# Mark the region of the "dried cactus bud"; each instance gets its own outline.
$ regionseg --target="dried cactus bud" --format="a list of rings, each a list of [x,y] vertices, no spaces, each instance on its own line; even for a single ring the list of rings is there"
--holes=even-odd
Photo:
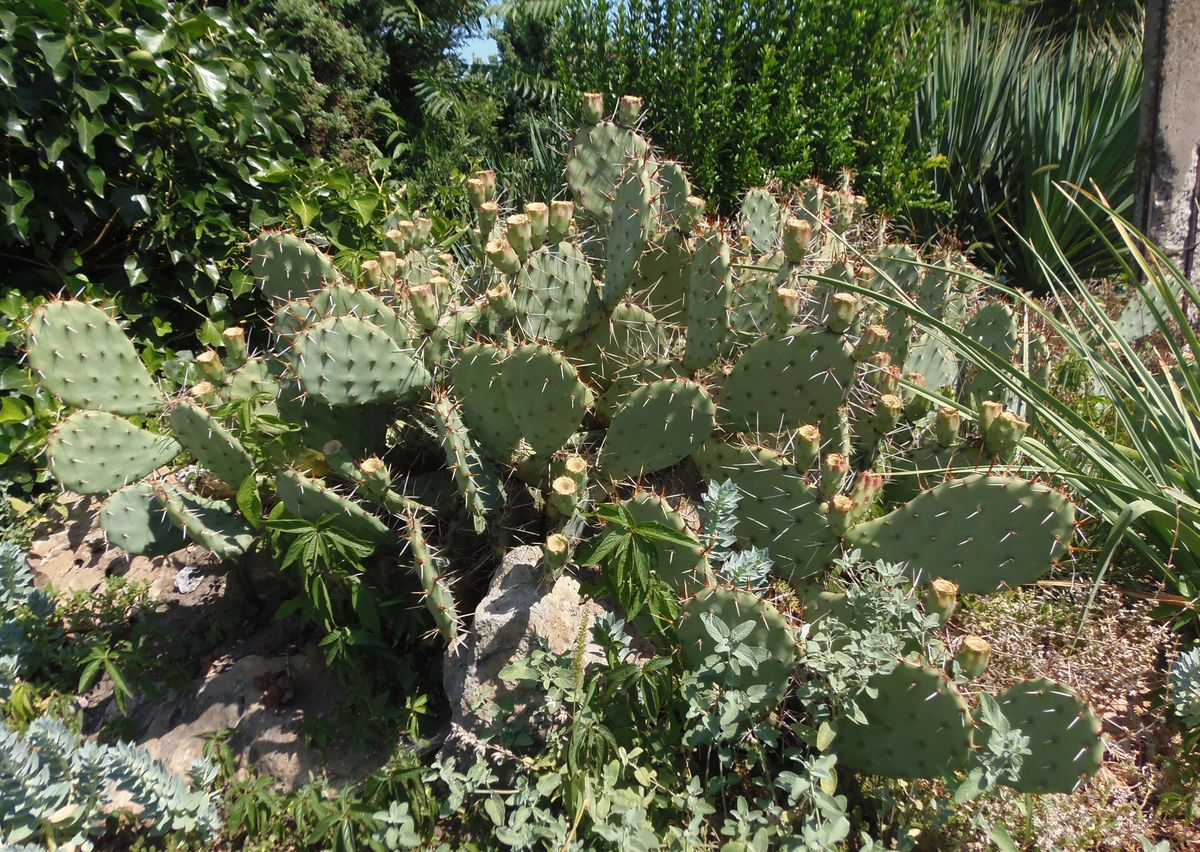
[[[212,350],[208,350],[195,357],[195,361],[203,377],[210,382],[217,385],[223,384],[226,378],[226,370],[217,353]]]
[[[998,401],[985,400],[980,403],[979,408],[979,430],[980,434],[986,436],[992,425],[1003,412],[1005,407],[1003,403]]]
[[[856,518],[867,511],[873,503],[883,488],[884,480],[882,475],[875,471],[864,471],[859,473],[852,487],[849,495],[855,506],[854,516]]]
[[[957,441],[961,424],[961,414],[957,409],[949,407],[938,408],[934,429],[936,440],[940,446],[949,447]]]
[[[395,276],[398,257],[395,252],[388,250],[380,251],[376,260],[376,265],[378,269],[384,276],[391,277]],[[364,266],[369,263],[372,261],[367,261]]]
[[[229,370],[236,370],[245,364],[248,359],[248,353],[244,329],[236,326],[225,329],[222,333],[222,341],[225,352],[225,367]]]
[[[404,233],[397,229],[393,229],[386,232],[384,242],[386,247],[400,256],[407,252],[408,248]]]
[[[956,660],[964,676],[970,679],[978,677],[986,671],[990,657],[990,644],[982,638],[975,636],[968,636],[963,639],[956,656]]]
[[[529,220],[531,229],[531,242],[533,250],[544,244],[548,232],[549,220],[549,209],[546,204],[539,202],[530,202],[525,205],[524,211]]]
[[[485,252],[491,262],[502,272],[509,275],[515,275],[521,270],[521,261],[506,238],[490,239],[485,247]]]
[[[794,289],[782,287],[775,291],[775,300],[773,305],[776,325],[781,329],[785,329],[791,325],[800,307],[801,299],[799,292]]]
[[[809,221],[793,217],[788,219],[785,223],[783,235],[783,251],[786,259],[792,263],[801,263],[807,257],[811,242],[813,230],[812,225]]]
[[[693,232],[703,220],[706,205],[703,198],[696,196],[688,196],[685,200],[679,215],[678,228],[685,233]]]
[[[205,381],[201,381],[192,386],[189,390],[189,393],[198,400],[203,401],[207,401],[215,397],[216,393],[216,387],[211,382]]]
[[[595,92],[586,92],[581,95],[581,120],[584,125],[594,125],[600,123],[604,117],[604,94]]]
[[[423,217],[417,217],[414,222],[414,229],[412,243],[415,248],[421,248],[428,244],[432,235],[432,219]]]
[[[619,125],[628,128],[632,128],[636,126],[643,110],[643,100],[639,97],[627,95],[621,98],[618,104],[616,120]]]
[[[488,201],[486,188],[483,181],[478,178],[469,178],[466,182],[466,188],[469,202],[474,209],[478,210],[482,205]]]
[[[374,501],[379,501],[383,499],[391,488],[391,474],[383,460],[374,456],[366,459],[359,464],[358,469],[361,478],[360,482],[367,496]]]
[[[886,435],[896,428],[903,411],[903,404],[899,397],[893,394],[884,394],[879,399],[876,405],[873,418],[873,427],[881,434]]]
[[[883,394],[898,395],[900,390],[901,369],[894,365],[884,365],[873,374],[873,385]],[[890,362],[890,356],[886,352],[879,355],[887,355]]]
[[[861,362],[867,361],[877,354],[882,352],[890,337],[890,333],[885,326],[877,324],[872,324],[864,328],[853,354],[855,359]]]
[[[854,274],[855,282],[860,286],[868,288],[873,287],[877,274],[877,270],[866,263],[858,264]]]
[[[916,388],[922,389],[926,387],[925,377],[921,372],[909,372],[904,374],[904,378],[910,384],[903,387],[902,394],[905,404],[905,417],[912,422],[919,420],[927,414],[932,406],[932,401],[920,393]]]
[[[821,437],[819,428],[814,425],[807,424],[801,426],[796,430],[792,453],[796,466],[801,470],[807,470],[813,463],[819,455]]]
[[[436,257],[445,270],[450,271],[456,267],[456,259],[453,253],[449,252],[442,252]]]
[[[988,452],[1002,457],[1006,457],[1014,452],[1025,435],[1027,431],[1029,424],[1012,412],[1003,412],[992,423],[985,436],[985,447]]]
[[[578,504],[579,496],[579,487],[573,478],[566,476],[560,476],[552,480],[549,499],[551,506],[563,516],[569,516],[573,514]]]
[[[513,317],[516,312],[516,304],[510,288],[506,282],[501,281],[486,291],[487,304],[501,317]]]
[[[826,509],[827,519],[831,530],[839,537],[845,535],[850,526],[851,518],[855,509],[854,501],[846,495],[837,494],[830,499]]]
[[[578,455],[569,455],[554,462],[552,469],[552,475],[555,479],[564,476],[573,480],[580,489],[587,483],[588,465],[586,459]]]
[[[494,202],[488,201],[481,204],[477,209],[477,217],[480,233],[483,238],[489,238],[498,220],[499,212],[499,206]]]
[[[397,229],[400,233],[403,247],[397,254],[405,253],[414,247],[414,242],[416,227],[415,222],[408,220],[403,220],[397,223]]]
[[[856,295],[848,293],[835,293],[830,300],[829,312],[826,322],[827,329],[836,334],[844,334],[853,324],[859,309],[860,301]]]
[[[547,232],[547,241],[552,244],[556,244],[566,239],[571,232],[574,213],[574,202],[567,200],[557,200],[551,202]]]
[[[519,258],[524,261],[530,253],[532,241],[532,228],[530,218],[525,214],[513,214],[506,219],[507,228],[506,235],[508,242]]]
[[[822,461],[819,488],[821,495],[827,498],[831,497],[840,490],[849,471],[849,462],[845,455],[838,453],[828,453]]]
[[[485,201],[494,201],[496,197],[496,188],[497,184],[495,170],[488,169],[477,171],[474,177],[482,182],[484,189]]]
[[[926,613],[937,615],[941,624],[945,624],[956,609],[957,603],[958,585],[946,578],[935,578],[926,589],[924,600]]]
[[[566,565],[570,557],[570,547],[569,540],[564,536],[558,533],[548,535],[543,548],[543,558],[547,567],[553,572],[558,572]]]
[[[415,287],[411,287],[408,292],[409,302],[414,317],[421,326],[428,331],[432,331],[438,325],[438,317],[437,300],[432,286],[426,284]]]

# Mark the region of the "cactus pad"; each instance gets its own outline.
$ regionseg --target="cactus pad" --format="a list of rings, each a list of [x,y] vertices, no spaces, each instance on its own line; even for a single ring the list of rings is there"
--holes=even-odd
[[[460,415],[458,406],[446,395],[434,400],[432,409],[438,434],[441,440],[447,464],[453,475],[457,489],[474,524],[476,532],[484,532],[488,515],[503,504],[504,494],[500,481],[494,469],[480,454]]]
[[[616,374],[608,388],[596,403],[596,413],[603,419],[610,421],[616,411],[628,398],[634,392],[645,384],[662,379],[686,376],[686,372],[678,362],[667,359],[645,359],[633,363]]]
[[[264,232],[251,242],[251,272],[260,282],[264,295],[270,300],[291,299],[319,289],[327,282],[341,281],[341,276],[329,257],[316,248],[294,235],[275,232]]]
[[[855,701],[868,723],[859,724],[846,717],[840,722],[834,746],[841,763],[862,773],[895,778],[940,778],[955,771],[967,761],[972,746],[972,723],[966,703],[950,681],[939,671],[903,660],[891,672],[875,676],[868,685],[878,693],[874,698],[862,692]]]
[[[231,505],[222,501],[212,500],[178,489],[159,487],[154,492],[164,506],[168,516],[192,541],[204,547],[223,559],[235,558],[247,552],[254,540],[253,530]]]
[[[640,299],[661,322],[681,322],[685,319],[684,309],[692,259],[691,250],[685,235],[676,230],[670,230],[659,240],[652,240],[642,255],[639,263],[637,288]]]
[[[1073,791],[1082,778],[1094,774],[1100,767],[1104,751],[1100,720],[1069,686],[1047,679],[1040,678],[1018,682],[995,697],[1010,726],[1028,736],[1030,754],[1025,756],[1017,779],[1008,785],[1021,792],[1034,793],[1068,793]]]
[[[599,323],[569,347],[568,352],[579,365],[579,371],[586,379],[607,387],[618,371],[637,361],[661,357],[666,354],[668,347],[667,335],[652,314],[632,304],[622,303],[615,308],[606,322]]]
[[[698,590],[705,582],[709,573],[703,548],[698,541],[691,547],[683,547],[656,540],[656,573],[681,595],[688,595]],[[666,500],[654,494],[642,492],[623,504],[638,523],[658,523],[690,535],[682,515],[670,507]]]
[[[763,188],[756,188],[748,191],[743,199],[740,212],[742,232],[748,236],[755,251],[760,254],[768,253],[778,248],[779,236],[781,224],[781,213],[780,208],[772,193]]]
[[[335,317],[316,323],[296,338],[294,367],[297,378],[305,391],[332,405],[353,405],[399,398],[429,383],[430,377],[424,366],[406,352],[401,351],[386,333],[367,321],[351,317]]]
[[[452,384],[461,403],[463,419],[483,448],[492,456],[506,461],[521,442],[521,432],[509,411],[501,378],[506,353],[493,345],[482,343],[465,347],[451,369]]]
[[[567,182],[574,196],[578,208],[598,223],[609,223],[611,202],[628,160],[648,160],[650,153],[647,141],[634,131],[607,121],[582,127],[573,141],[566,163]]]
[[[761,338],[749,347],[739,359],[724,385],[722,399],[730,427],[736,431],[780,432],[807,423],[813,423],[837,411],[849,393],[854,376],[855,364],[842,337],[820,330],[794,329]]]
[[[996,301],[981,307],[962,329],[963,334],[1006,361],[1010,361],[1016,352],[1018,341],[1018,332],[1016,320],[1010,308],[1002,302]],[[1000,400],[1003,396],[1004,386],[992,372],[970,369],[964,379],[960,394],[961,399],[968,401]]]
[[[728,325],[728,311],[731,294],[730,280],[731,264],[729,246],[719,234],[712,232],[697,240],[688,277],[685,300],[686,336],[683,363],[689,370],[701,369],[711,364],[718,356]]]
[[[1015,586],[1036,580],[1049,570],[1054,559],[1065,553],[1073,531],[1074,509],[1066,498],[1044,486],[1016,478],[974,475],[962,479],[947,481],[922,494],[887,515],[853,526],[846,535],[847,545],[861,549],[865,561],[885,560],[908,563],[909,570],[926,582],[940,576],[958,584],[962,592],[976,594],[989,593],[1004,585]]]
[[[137,414],[154,412],[162,405],[162,395],[129,340],[115,321],[99,308],[82,301],[61,301],[44,304],[34,312],[29,327],[29,366],[45,387],[69,405],[84,409],[106,411],[117,414]]]
[[[290,470],[281,470],[276,477],[276,487],[279,498],[292,515],[309,520],[316,521],[330,515],[334,516],[339,527],[365,540],[378,543],[389,539],[392,533],[379,519],[356,503],[338,494],[321,482]]]
[[[253,459],[236,438],[209,413],[203,409],[182,401],[172,411],[170,417],[171,425],[179,441],[197,460],[202,466],[210,471],[222,481],[236,489],[253,471]]]
[[[539,454],[550,454],[562,447],[578,427],[590,404],[590,394],[580,381],[575,369],[562,355],[547,347],[536,345],[526,345],[517,349],[506,359],[501,376],[507,406],[514,422],[530,446]]]
[[[124,488],[114,493],[106,500],[99,517],[108,542],[131,554],[154,557],[169,554],[185,546],[188,540],[182,530],[173,524],[167,515],[165,505],[148,482],[141,482]]]
[[[555,246],[545,246],[533,253],[518,275],[515,300],[522,330],[531,337],[548,342],[557,342],[587,329],[597,322],[602,314],[601,296],[594,283],[590,265],[581,250],[572,244],[563,242]]]
[[[614,413],[600,457],[600,464],[611,477],[618,478],[654,472],[678,463],[706,441],[715,427],[715,408],[709,395],[701,385],[685,379],[664,379],[644,386],[633,392],[622,406]]]
[[[684,215],[686,201],[692,194],[692,188],[683,166],[674,161],[660,161],[657,176],[661,189],[661,219],[666,226],[674,226]]]
[[[60,423],[51,433],[47,441],[48,466],[51,473],[66,489],[83,494],[100,494],[115,491],[146,476],[172,460],[181,450],[180,445],[172,438],[147,431],[107,412],[93,411],[77,411]]]
[[[636,275],[639,260],[657,223],[655,189],[646,164],[633,160],[626,168],[613,198],[610,223],[607,231],[605,276],[602,297],[605,308],[610,310],[617,305],[627,292]]]
[[[363,319],[380,328],[399,346],[404,346],[411,340],[413,333],[395,310],[369,291],[344,284],[334,284],[325,287],[313,294],[310,300],[313,314],[319,319],[346,316]]]
[[[722,684],[731,689],[751,691],[758,687],[765,688],[765,693],[751,705],[760,712],[765,712],[775,705],[785,693],[797,660],[797,646],[784,618],[772,605],[747,591],[718,587],[701,591],[683,605],[677,628],[684,664],[693,669],[701,668],[709,656],[714,654],[716,642],[705,624],[706,616],[717,619],[733,630],[749,621],[754,626],[741,643],[766,651],[770,655],[754,669],[744,666],[739,674],[725,673]]]

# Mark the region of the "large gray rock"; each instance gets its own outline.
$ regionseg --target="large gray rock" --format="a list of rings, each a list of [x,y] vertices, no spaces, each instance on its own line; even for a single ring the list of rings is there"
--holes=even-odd
[[[545,735],[546,718],[538,718],[544,704],[538,691],[521,684],[503,682],[498,675],[506,665],[529,656],[544,641],[550,651],[560,654],[573,652],[585,612],[592,623],[608,610],[601,603],[581,598],[578,580],[564,574],[552,583],[542,581],[541,548],[523,545],[507,553],[475,615],[471,634],[454,653],[445,660],[444,684],[452,710],[451,727],[443,754],[452,754],[478,748],[485,739],[501,745],[519,730],[539,739]],[[585,664],[604,659],[601,649],[589,640],[584,657]],[[500,723],[504,723],[506,736],[499,736]]]

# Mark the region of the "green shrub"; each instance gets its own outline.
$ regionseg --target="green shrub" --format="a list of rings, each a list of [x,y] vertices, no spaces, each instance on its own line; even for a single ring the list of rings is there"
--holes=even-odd
[[[746,4],[717,0],[684,3],[655,0],[572,0],[566,7],[551,48],[554,77],[567,92],[592,91],[642,96],[651,115],[653,136],[668,156],[687,162],[698,191],[715,199],[723,210],[730,211],[745,188],[761,184],[769,174],[793,183],[816,174],[830,179],[846,168],[855,171],[872,203],[888,209],[921,195],[920,162],[905,149],[903,136],[912,96],[926,72],[927,46],[938,33],[942,0],[819,0],[803,3],[760,0]],[[906,35],[912,46],[897,51],[897,45]]]
[[[948,204],[948,214],[933,217],[928,210],[913,210],[910,216],[918,232],[928,235],[949,228],[984,261],[1005,271],[1019,285],[1042,291],[1047,286],[1039,258],[1048,259],[1053,270],[1070,267],[1084,277],[1109,275],[1120,271],[1120,257],[1108,251],[1089,223],[1054,186],[1055,181],[1089,187],[1093,181],[1119,212],[1130,212],[1133,201],[1133,171],[1141,79],[1140,42],[1131,30],[1078,31],[1067,38],[1047,40],[1033,20],[982,17],[950,26],[934,52],[930,73],[918,93],[908,139],[914,153],[931,162],[930,178],[938,195]],[[1065,257],[1056,259],[1050,250],[1050,235],[1037,214],[1037,205],[1043,206]],[[1111,227],[1104,232],[1111,240],[1116,234]]]

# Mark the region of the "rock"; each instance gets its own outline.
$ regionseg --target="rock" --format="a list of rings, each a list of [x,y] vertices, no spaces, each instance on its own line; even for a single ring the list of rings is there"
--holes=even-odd
[[[319,752],[306,745],[303,727],[304,719],[332,715],[340,688],[323,667],[303,656],[262,657],[251,654],[200,681],[197,690],[171,698],[154,708],[139,743],[176,773],[186,773],[193,760],[203,755],[206,736],[222,729],[233,729],[229,744],[242,765],[254,766],[260,773],[272,775],[283,789],[290,792],[319,777],[334,783],[358,780],[381,762],[379,756],[363,756],[354,748],[341,743]]]
[[[545,705],[541,695],[529,686],[501,681],[499,673],[506,665],[529,656],[543,641],[552,653],[571,653],[575,647],[582,619],[586,613],[592,622],[610,610],[599,602],[581,599],[579,581],[564,574],[548,587],[541,583],[541,548],[523,545],[507,553],[475,615],[471,633],[452,656],[448,655],[444,670],[444,684],[452,711],[451,726],[442,756],[460,753],[479,746],[481,740],[496,737],[511,705],[511,717],[505,727],[508,735],[520,730],[538,739],[545,738],[544,721],[535,713]],[[585,665],[605,658],[600,648],[589,640],[584,657]]]

